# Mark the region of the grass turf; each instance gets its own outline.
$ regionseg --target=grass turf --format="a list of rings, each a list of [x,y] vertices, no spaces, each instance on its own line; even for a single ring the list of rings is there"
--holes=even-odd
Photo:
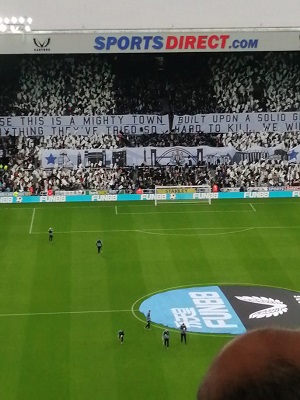
[[[47,204],[0,206],[1,229],[0,234],[1,251],[0,258],[0,392],[4,400],[84,400],[88,399],[165,400],[194,399],[200,380],[214,356],[231,337],[219,335],[188,334],[188,346],[181,345],[179,332],[171,332],[170,349],[166,351],[161,342],[161,327],[153,327],[150,331],[144,330],[145,318],[137,312],[142,321],[132,315],[131,306],[140,298],[151,293],[173,287],[228,283],[268,285],[298,290],[300,281],[299,259],[300,203],[298,199],[282,200],[213,201],[212,205],[176,204],[161,204],[156,208],[152,202],[138,203]],[[125,329],[125,340],[123,346],[118,342],[117,333],[120,328]],[[95,243],[98,238],[103,239],[103,253],[98,255]],[[48,242],[47,230],[50,226],[54,228],[54,242]],[[87,313],[67,313],[78,311],[102,311]]]

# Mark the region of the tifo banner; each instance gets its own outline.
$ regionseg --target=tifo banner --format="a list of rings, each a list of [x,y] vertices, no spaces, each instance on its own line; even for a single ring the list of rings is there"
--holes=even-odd
[[[7,117],[0,117],[0,136],[12,135],[17,136],[31,136],[56,135],[60,136],[67,135],[85,135],[89,136],[97,134],[117,134],[121,131],[126,134],[147,134],[154,133],[161,134],[169,131],[169,120],[168,115],[100,115],[98,116],[29,116]]]
[[[289,150],[288,154],[288,158],[290,162],[299,163],[300,161],[300,145],[299,145]]]
[[[121,131],[125,134],[149,134],[153,133],[160,134],[169,132],[170,128],[168,115],[101,115],[97,116],[34,116],[0,117],[0,136],[12,135],[17,136],[32,136],[55,135],[59,136],[68,135],[84,135],[89,136],[97,134],[117,134]],[[174,116],[173,124],[171,128],[177,133],[222,133],[243,131],[248,132],[268,131],[273,132],[277,131],[282,132],[300,130],[300,113],[296,112],[280,112],[276,113],[242,113],[220,114],[205,114]]]
[[[213,133],[222,133],[243,131],[246,132],[251,132],[268,131],[273,132],[278,131],[282,132],[291,131],[296,131],[300,130],[300,113],[296,112],[275,112],[267,113],[239,113],[217,114],[208,114],[186,115],[181,116],[175,115],[173,122],[173,130],[177,133],[194,133],[198,132]]]
[[[254,146],[244,152],[238,151],[232,146],[222,147],[211,147],[207,146],[193,147],[161,147],[159,148],[149,147],[111,149],[90,149],[86,150],[66,149],[46,149],[42,150],[42,168],[52,168],[63,167],[67,168],[88,167],[90,166],[95,167],[101,166],[108,167],[115,165],[122,166],[138,166],[142,164],[152,166],[167,165],[178,166],[187,164],[190,165],[195,165],[199,163],[222,164],[229,164],[242,161],[251,162],[261,159],[281,159],[295,162],[295,154],[300,154],[300,146],[293,149],[288,152],[283,149],[283,145],[277,145],[279,146],[266,148],[258,146]],[[294,150],[299,148],[299,153]]]

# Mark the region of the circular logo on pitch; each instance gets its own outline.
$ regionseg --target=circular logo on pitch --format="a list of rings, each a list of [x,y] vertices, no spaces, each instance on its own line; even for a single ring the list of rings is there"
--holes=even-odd
[[[139,311],[146,315],[150,308],[153,322],[171,328],[178,328],[184,322],[190,332],[230,334],[240,334],[252,329],[274,326],[296,329],[300,324],[300,293],[285,289],[263,286],[222,285],[218,286],[203,286],[173,289],[151,295],[140,304]]]

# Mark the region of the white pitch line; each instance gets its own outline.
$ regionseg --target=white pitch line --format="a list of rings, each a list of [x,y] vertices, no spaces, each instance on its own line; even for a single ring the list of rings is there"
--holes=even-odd
[[[255,213],[256,211],[256,210],[252,203],[249,203],[250,206]]]
[[[104,202],[100,202],[96,205],[92,205],[96,203],[91,203],[91,205],[73,206],[66,206],[63,202],[61,206],[56,205],[59,203],[51,203],[51,206],[48,202],[45,207],[34,207],[38,210],[47,210],[51,208],[51,210],[56,209],[80,209],[99,208],[103,209],[104,208],[112,208],[112,205],[106,205],[102,203]],[[268,199],[264,202],[255,202],[255,204],[263,205],[268,207],[274,205],[274,206],[287,204],[290,205],[295,205],[299,207],[300,203],[299,199],[292,198],[287,201],[280,201],[272,202],[266,201],[270,199]],[[32,210],[32,207],[24,207],[23,205],[19,205],[13,204],[9,207],[4,207],[0,203],[0,211],[5,210]],[[247,202],[236,202],[230,203],[222,199],[219,204],[223,206],[242,205],[247,205]],[[130,204],[130,208],[137,207],[154,207],[154,204],[143,204],[145,203],[139,205],[135,204]],[[199,204],[193,203],[187,203],[191,205],[199,206]],[[126,206],[118,205],[119,209],[122,208],[126,208]],[[160,207],[164,205],[165,204],[160,204]],[[164,206],[171,205],[169,203]],[[181,203],[175,203],[178,205]],[[276,200],[275,198],[271,200]]]
[[[196,236],[217,236],[233,234],[240,233],[252,230],[254,229],[252,226],[251,228],[239,229],[240,230],[230,231],[221,232],[203,233],[196,233],[186,234],[178,233],[180,234],[172,233],[156,232],[152,232],[145,230],[139,230],[138,232],[146,234],[154,235],[169,236],[183,236],[187,237]]]
[[[141,233],[141,231],[154,231],[175,231],[198,230],[217,230],[240,229],[300,229],[300,225],[298,226],[243,226],[235,227],[237,226],[227,227],[197,227],[175,228],[152,228],[132,229],[128,229],[120,230],[116,229],[108,230],[94,230],[86,231],[82,230],[68,231],[56,231],[55,234],[69,234],[76,233],[80,234],[85,233],[131,233],[129,232],[136,233]],[[32,232],[32,234],[47,234],[47,232]]]
[[[102,201],[96,204],[98,205],[92,205],[96,203],[90,203],[92,204],[88,206],[83,205],[81,206],[65,206],[63,202],[61,206],[56,205],[59,203],[42,203],[45,204],[45,207],[34,207],[37,209],[41,210],[45,210],[52,209],[50,210],[57,209],[79,209],[100,208],[113,208],[113,206],[111,205],[104,205]],[[22,205],[16,205],[15,203],[10,207],[2,207],[1,203],[0,205],[0,210],[19,210],[17,211],[24,210],[32,210],[32,207],[25,207]],[[37,202],[36,204],[42,204]]]
[[[35,212],[36,208],[33,208],[32,216],[31,221],[29,232],[29,234],[32,234],[32,230],[35,216]]]
[[[115,208],[115,214],[118,215],[118,210],[116,205]]]
[[[122,212],[118,214],[121,215],[152,215],[171,214],[186,214],[205,213],[247,213],[252,211],[244,210],[201,210],[194,211],[196,210],[192,211],[172,211],[152,212]]]
[[[72,311],[52,312],[47,312],[27,313],[18,313],[4,314],[0,314],[0,317],[7,317],[26,316],[37,316],[50,315],[54,315],[83,314],[90,314],[95,313],[93,314],[102,313],[117,313],[128,312],[132,312],[131,308],[130,310],[96,310],[76,311]]]

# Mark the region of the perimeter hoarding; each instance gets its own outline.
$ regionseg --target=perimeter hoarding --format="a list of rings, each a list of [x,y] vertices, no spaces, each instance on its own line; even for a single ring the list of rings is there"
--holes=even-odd
[[[159,53],[194,52],[229,52],[236,51],[240,52],[255,51],[300,51],[299,30],[295,28],[291,29],[254,29],[249,30],[223,29],[197,30],[173,30],[121,31],[71,31],[35,32],[14,34],[8,33],[0,34],[0,54],[65,54],[96,53],[100,54],[107,53]]]
[[[105,202],[128,201],[151,201],[155,201],[155,194],[101,194],[83,195],[78,195],[28,196],[17,195],[15,196],[0,196],[0,204],[4,205],[28,203],[55,203],[78,202]],[[288,191],[282,191],[266,191],[230,192],[226,192],[188,193],[160,193],[156,195],[156,199],[159,201],[167,201],[171,202],[191,200],[192,201],[228,199],[256,199],[279,198],[300,198],[300,190]]]

